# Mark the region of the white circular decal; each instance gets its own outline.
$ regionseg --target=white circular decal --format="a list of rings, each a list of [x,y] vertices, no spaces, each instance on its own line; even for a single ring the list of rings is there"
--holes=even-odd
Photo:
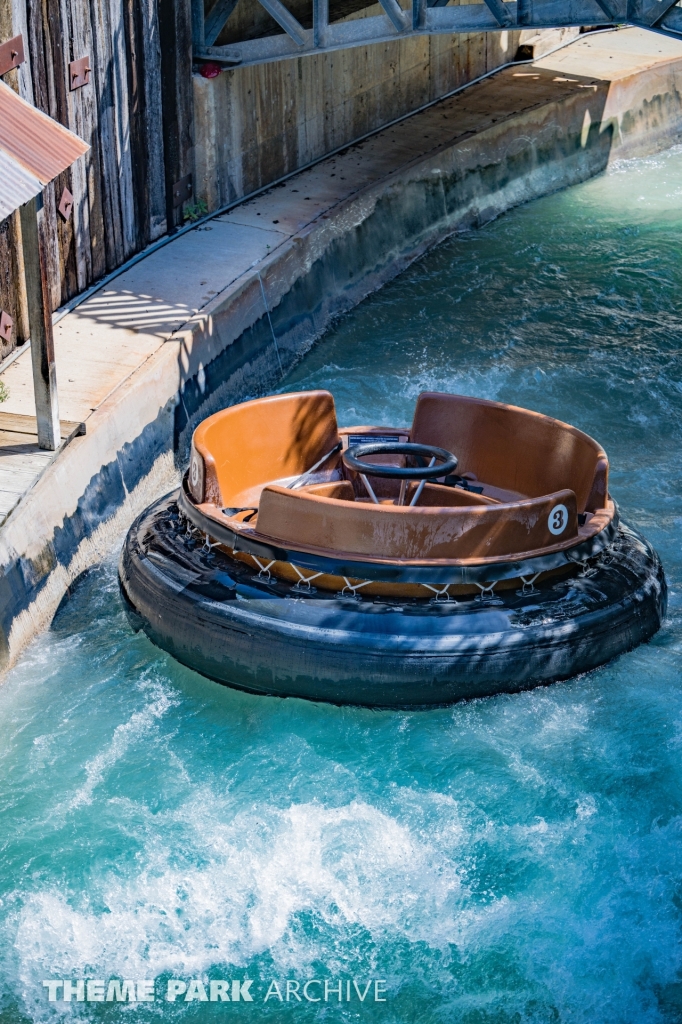
[[[552,509],[548,518],[548,527],[551,534],[556,535],[563,533],[568,523],[568,510],[563,504],[559,504]]]
[[[199,478],[199,469],[198,460],[195,455],[191,462],[190,478],[193,486],[197,485]]]

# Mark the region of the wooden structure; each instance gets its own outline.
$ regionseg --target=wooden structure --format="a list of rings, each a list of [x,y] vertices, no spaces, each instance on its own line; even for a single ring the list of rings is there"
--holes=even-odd
[[[24,274],[32,359],[38,443],[40,448],[54,451],[59,447],[61,438],[52,327],[52,313],[49,291],[48,245],[42,189],[87,151],[88,147],[83,141],[20,98],[6,85],[0,83],[0,160],[3,178],[0,194],[0,212],[6,216],[20,208]],[[65,218],[72,201],[64,194],[61,204]],[[11,324],[11,316],[4,312],[5,322]]]
[[[189,11],[183,19],[183,0],[125,0],[115,3],[92,4],[87,0],[70,0],[69,4],[41,3],[36,0],[0,2],[0,43],[20,36],[26,60],[7,72],[0,66],[0,77],[21,97],[78,135],[89,147],[86,154],[58,175],[44,191],[44,232],[49,306],[53,311],[182,222],[182,208],[166,201],[173,184],[192,172],[191,33]],[[27,297],[23,282],[20,219],[18,213],[0,221],[0,307],[7,310],[15,323],[10,345],[0,338],[0,360],[28,337]],[[66,188],[74,200],[68,219],[59,214],[59,202]],[[164,134],[171,140],[165,147]]]

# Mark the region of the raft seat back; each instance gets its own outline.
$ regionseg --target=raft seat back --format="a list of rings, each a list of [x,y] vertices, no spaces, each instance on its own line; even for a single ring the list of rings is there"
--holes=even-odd
[[[339,436],[333,397],[327,391],[311,391],[269,397],[248,402],[224,410],[203,421],[196,430],[193,437],[189,481],[193,496],[197,502],[209,502],[222,507],[245,507],[258,504],[262,489],[268,482],[292,478],[307,471],[339,442]]]
[[[304,490],[288,490],[275,484],[263,489],[256,526],[258,538],[298,550],[314,550],[343,559],[354,557],[386,558],[398,562],[405,560],[519,557],[539,552],[557,543],[574,540],[577,533],[577,514],[574,495],[569,489],[523,502],[510,514],[508,506],[496,503],[454,507],[400,506],[346,501]],[[564,505],[568,513],[568,523],[560,538],[552,535],[549,528],[550,515],[558,503]]]
[[[500,403],[467,397],[425,392],[418,397],[410,438],[412,442],[439,446],[453,452],[459,458],[458,473],[474,473],[479,481],[532,499],[567,489],[575,493],[578,512],[593,512],[606,506],[608,490],[608,460],[602,448],[592,438],[567,424],[543,415]]]

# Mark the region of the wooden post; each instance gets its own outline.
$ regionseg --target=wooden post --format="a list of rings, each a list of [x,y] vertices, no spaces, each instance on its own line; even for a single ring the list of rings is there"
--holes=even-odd
[[[51,309],[50,305],[43,201],[41,194],[21,207],[21,220],[33,374],[39,448],[56,451],[61,441]]]
[[[192,0],[158,0],[159,38],[161,49],[161,82],[167,224],[167,233],[172,233],[183,225],[183,210],[182,203],[175,204],[173,187],[193,171],[193,114],[192,69]]]

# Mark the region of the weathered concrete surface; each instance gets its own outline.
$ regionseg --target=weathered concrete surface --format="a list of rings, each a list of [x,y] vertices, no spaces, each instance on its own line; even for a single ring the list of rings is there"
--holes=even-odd
[[[195,157],[195,192],[212,211],[285,175],[514,59],[520,32],[468,35],[408,37],[377,45],[303,56],[297,59],[229,69],[213,80],[193,77],[196,134]]]
[[[354,305],[447,233],[483,223],[512,206],[598,173],[614,158],[647,152],[677,140],[682,122],[682,45],[634,30],[585,38],[535,65],[509,69],[321,164],[151,255],[63,320],[55,332],[62,417],[87,420],[88,435],[74,440],[47,469],[0,530],[0,623],[8,665],[35,632],[47,625],[71,581],[102,556],[137,511],[178,479],[194,424],[214,408],[270,388],[323,331],[333,315]],[[23,355],[4,374],[13,394],[6,409],[30,414],[30,362]]]
[[[405,37],[374,45],[305,56],[296,59],[228,69],[215,79],[193,78],[195,130],[195,193],[212,211],[267,184],[436,99],[513,60],[520,43],[531,43],[537,56],[578,36],[578,29],[564,29],[536,33],[520,31]],[[236,31],[245,29],[247,16],[254,27],[257,9],[269,19],[263,8],[253,0],[250,6],[240,3],[227,24]],[[363,17],[384,13],[378,4],[359,12]]]

